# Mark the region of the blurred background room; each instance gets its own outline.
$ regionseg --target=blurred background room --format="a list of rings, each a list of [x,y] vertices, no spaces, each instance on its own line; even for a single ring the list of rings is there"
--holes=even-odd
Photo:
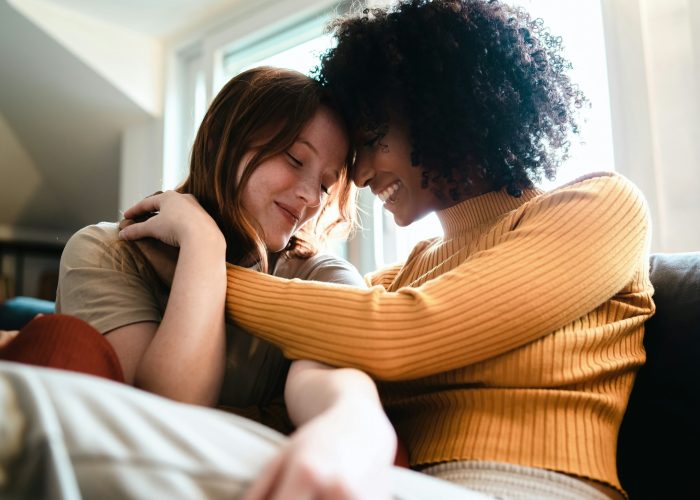
[[[309,73],[333,40],[323,29],[330,19],[363,5],[385,4],[377,1],[341,2],[330,0],[0,0],[0,300],[18,295],[54,300],[60,250],[73,232],[91,223],[119,220],[121,211],[155,190],[174,188],[184,177],[195,132],[210,100],[230,77],[247,68],[262,64],[288,67]],[[582,111],[581,136],[572,138],[571,156],[556,182],[543,185],[547,189],[592,171],[616,170],[636,183],[647,197],[653,221],[652,252],[700,251],[700,2],[693,0],[507,0],[525,7],[562,39],[576,79],[592,104]],[[436,217],[430,216],[408,228],[398,229],[369,193],[361,192],[363,230],[347,243],[337,244],[333,250],[351,260],[363,273],[405,257],[415,241],[441,233]]]

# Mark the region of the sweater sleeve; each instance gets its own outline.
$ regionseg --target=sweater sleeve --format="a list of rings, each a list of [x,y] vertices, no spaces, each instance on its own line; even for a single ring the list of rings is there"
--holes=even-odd
[[[535,199],[493,247],[473,254],[456,268],[416,288],[406,287],[390,293],[381,285],[365,290],[345,286],[278,279],[231,265],[228,271],[227,314],[248,330],[281,346],[288,357],[315,359],[332,365],[356,367],[380,379],[391,380],[412,379],[458,368],[496,356],[550,333],[591,311],[609,299],[629,283],[648,249],[648,213],[644,199],[633,185],[621,177],[602,175],[570,185]]]

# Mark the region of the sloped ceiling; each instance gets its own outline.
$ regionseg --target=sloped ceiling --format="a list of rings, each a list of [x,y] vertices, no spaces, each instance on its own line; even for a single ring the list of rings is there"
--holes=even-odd
[[[223,13],[229,12],[237,6],[247,3],[254,3],[261,4],[270,0],[50,0],[51,3],[83,14],[92,18],[126,27],[143,35],[165,38],[171,37],[192,26]]]
[[[0,112],[31,159],[40,178],[20,209],[0,214],[0,225],[71,232],[83,226],[99,220],[114,220],[117,214],[120,135],[126,127],[151,119],[149,115],[112,85],[12,8],[5,0],[0,0]],[[0,198],[9,197],[24,177],[0,151]]]

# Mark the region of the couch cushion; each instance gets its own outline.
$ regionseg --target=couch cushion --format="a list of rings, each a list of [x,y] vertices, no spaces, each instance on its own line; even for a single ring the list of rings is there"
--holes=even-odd
[[[54,302],[30,297],[15,297],[0,303],[0,330],[19,330],[39,313],[46,314],[52,313],[56,310]]]
[[[700,407],[700,252],[692,253],[656,254],[651,257],[651,280],[655,288],[654,299],[657,309],[656,313],[647,323],[644,343],[647,354],[647,362],[640,370],[634,385],[628,408],[621,427],[618,448],[618,466],[621,482],[632,498],[687,498],[695,488],[695,478],[700,448],[700,424],[698,420]]]

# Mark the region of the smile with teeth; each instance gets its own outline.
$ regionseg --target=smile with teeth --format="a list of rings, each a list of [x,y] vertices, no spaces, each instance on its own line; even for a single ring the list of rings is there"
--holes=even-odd
[[[377,194],[378,198],[384,203],[394,203],[396,200],[396,193],[402,187],[401,181],[397,181],[385,189]]]

